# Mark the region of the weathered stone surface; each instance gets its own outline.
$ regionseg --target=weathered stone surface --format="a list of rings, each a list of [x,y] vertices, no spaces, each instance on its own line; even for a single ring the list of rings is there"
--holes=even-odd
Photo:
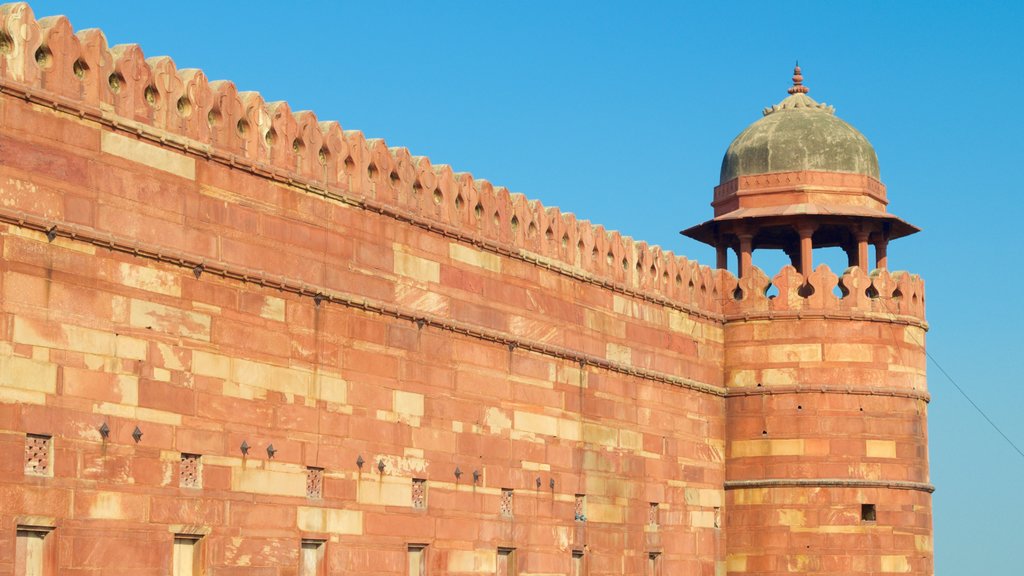
[[[653,553],[664,574],[930,572],[932,543],[926,441],[923,283],[915,276],[852,269],[839,276],[825,269],[736,278],[583,221],[338,126],[182,69],[166,58],[146,59],[137,46],[110,48],[97,30],[74,34],[65,19],[36,20],[27,5],[3,6],[0,114],[0,295],[0,529],[47,521],[53,528],[55,573],[167,575],[176,534],[199,539],[209,573],[290,576],[299,572],[303,540],[323,542],[326,572],[407,574],[409,546],[427,545],[425,562],[431,574],[484,574],[515,566],[519,574],[567,574],[583,563],[590,574],[643,574]],[[29,434],[51,437],[52,475],[25,474]],[[11,538],[0,538],[0,575],[12,572]],[[202,481],[183,485],[183,453]],[[863,521],[861,504],[875,504],[878,518]],[[807,296],[804,281],[822,289]]]

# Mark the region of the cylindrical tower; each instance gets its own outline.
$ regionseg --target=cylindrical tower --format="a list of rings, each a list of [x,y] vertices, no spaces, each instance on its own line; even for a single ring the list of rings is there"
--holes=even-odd
[[[886,242],[918,230],[888,213],[874,150],[861,134],[834,116],[833,110],[808,98],[798,67],[789,96],[736,138],[723,160],[722,181],[715,191],[715,219],[683,232],[718,247],[720,267],[729,246],[739,252],[740,276],[726,294],[731,297],[725,305],[725,364],[728,389],[725,523],[728,573],[765,575],[811,573],[842,575],[892,573],[932,575],[931,491],[927,454],[924,295],[920,277],[886,270]],[[813,270],[812,249],[821,246],[843,246],[852,266],[839,277],[823,265]],[[751,254],[758,248],[783,249],[793,261],[771,280],[753,265]],[[870,243],[876,246],[875,271],[867,272]]]

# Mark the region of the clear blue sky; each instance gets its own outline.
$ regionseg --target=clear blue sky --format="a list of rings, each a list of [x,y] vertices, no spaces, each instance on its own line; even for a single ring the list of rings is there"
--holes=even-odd
[[[488,180],[635,237],[713,265],[711,250],[679,236],[677,231],[708,218],[722,154],[734,135],[784,96],[794,60],[799,58],[813,98],[829,103],[875,144],[894,213],[923,228],[925,232],[890,245],[890,266],[922,274],[928,283],[929,351],[1005,432],[1024,449],[1024,370],[1021,245],[1022,199],[1020,173],[1024,158],[1024,2],[798,2],[747,3],[365,2],[309,3],[107,2],[32,2],[37,17],[67,13],[76,29],[102,27],[111,43],[139,42],[147,56],[170,55],[180,67],[202,67],[211,79],[224,79],[331,120]],[[1020,574],[1021,519],[1024,515],[1024,462],[965,401],[934,365],[930,365],[930,429],[937,575]]]

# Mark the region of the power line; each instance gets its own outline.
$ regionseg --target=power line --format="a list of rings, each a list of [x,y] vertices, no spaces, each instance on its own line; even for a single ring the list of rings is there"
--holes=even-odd
[[[981,408],[978,404],[976,404],[964,390],[941,365],[933,355],[926,350],[926,355],[939,370],[957,390],[988,423],[1023,459],[1024,453],[995,423]]]
[[[1023,459],[1024,453],[999,427],[965,391],[927,349],[925,345],[919,340],[915,334],[909,333],[915,342],[924,349],[926,356],[956,389],[985,420]],[[888,310],[888,304],[886,301],[890,298],[880,298],[883,304]],[[886,310],[892,315],[897,316],[894,312]]]

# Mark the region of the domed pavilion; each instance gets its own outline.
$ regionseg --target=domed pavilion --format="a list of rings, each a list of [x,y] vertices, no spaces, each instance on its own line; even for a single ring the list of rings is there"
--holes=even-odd
[[[889,240],[916,233],[919,229],[887,212],[886,188],[880,180],[878,161],[872,145],[860,132],[836,116],[834,108],[811,99],[797,65],[788,96],[778,104],[763,110],[763,117],[742,131],[728,147],[722,162],[719,186],[714,189],[714,219],[683,231],[684,235],[716,247],[718,268],[727,268],[727,251],[730,247],[737,253],[741,277],[752,268],[752,252],[757,249],[783,249],[796,269],[805,275],[812,270],[812,248],[840,246],[848,255],[849,265],[868,270],[869,244],[875,245],[875,268],[886,268],[886,250]]]

